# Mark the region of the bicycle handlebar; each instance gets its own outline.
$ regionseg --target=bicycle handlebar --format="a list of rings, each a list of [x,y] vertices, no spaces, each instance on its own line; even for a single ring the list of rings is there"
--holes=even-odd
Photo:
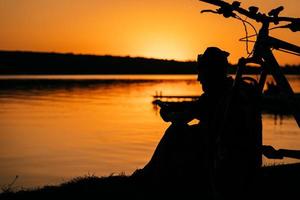
[[[215,5],[219,7],[221,7],[215,11],[209,10],[203,10],[202,13],[205,12],[211,12],[219,14],[223,14],[222,15],[227,18],[230,17],[234,17],[237,15],[233,12],[235,11],[247,17],[262,23],[272,23],[277,24],[280,22],[292,22],[285,28],[290,28],[293,32],[298,31],[300,31],[300,18],[284,17],[278,17],[279,13],[285,8],[281,6],[272,10],[268,13],[268,15],[258,12],[259,10],[258,8],[253,6],[249,7],[249,10],[240,7],[241,2],[235,1],[231,4],[221,0],[198,0],[200,1]]]

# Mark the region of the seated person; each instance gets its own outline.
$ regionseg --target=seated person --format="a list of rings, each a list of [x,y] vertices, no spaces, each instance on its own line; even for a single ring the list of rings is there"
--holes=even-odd
[[[187,187],[207,187],[206,191],[211,191],[219,190],[218,185],[224,184],[223,180],[230,178],[225,174],[232,173],[232,169],[237,169],[237,163],[242,162],[238,166],[247,171],[250,167],[254,168],[261,165],[261,159],[258,155],[258,149],[261,144],[261,120],[259,110],[251,109],[257,119],[254,126],[248,132],[249,126],[254,125],[245,122],[248,118],[244,116],[243,107],[238,105],[243,94],[235,95],[228,104],[228,100],[232,95],[233,78],[227,76],[227,69],[229,65],[227,58],[230,54],[215,47],[209,47],[203,54],[198,56],[198,80],[202,86],[203,94],[195,101],[182,103],[178,103],[173,105],[159,101],[155,102],[161,107],[160,114],[164,121],[172,123],[160,141],[151,159],[144,168],[136,172],[135,175],[140,175],[145,177],[154,182],[178,184],[184,184],[197,182],[202,186],[190,184]],[[194,119],[201,121],[197,125],[189,126],[187,123]],[[246,97],[244,102],[248,102]],[[252,161],[252,165],[248,164]]]

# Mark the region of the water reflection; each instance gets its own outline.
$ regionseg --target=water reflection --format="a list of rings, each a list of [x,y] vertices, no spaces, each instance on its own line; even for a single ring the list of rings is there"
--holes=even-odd
[[[0,81],[0,123],[1,130],[0,141],[0,185],[6,184],[16,175],[20,175],[17,184],[23,186],[34,186],[61,182],[62,178],[68,178],[83,175],[89,172],[99,175],[106,175],[123,172],[130,173],[136,169],[143,166],[150,157],[165,128],[168,124],[163,123],[153,112],[151,102],[153,93],[163,87],[172,94],[175,88],[178,93],[184,92],[189,93],[199,89],[191,87],[190,81],[182,80],[149,80],[141,78],[125,80],[103,79],[17,79]]]
[[[64,179],[68,179],[75,176],[80,176],[90,173],[100,176],[123,172],[128,174],[141,167],[148,161],[165,130],[170,125],[161,120],[158,114],[158,109],[154,110],[152,103],[152,96],[158,91],[162,91],[164,95],[198,95],[202,93],[201,88],[196,81],[196,76],[141,76],[117,77],[102,76],[92,77],[88,76],[82,77],[34,77],[0,79],[0,186],[9,183],[17,175],[21,176],[15,185],[20,186],[34,186],[59,183]],[[294,119],[286,116],[283,121],[274,126],[274,116],[265,114],[263,119],[264,131],[264,142],[278,148],[300,149],[300,133]],[[292,79],[292,83],[299,92],[300,85],[298,79]],[[291,159],[286,162],[296,162]],[[266,161],[266,163],[274,163],[272,161]]]

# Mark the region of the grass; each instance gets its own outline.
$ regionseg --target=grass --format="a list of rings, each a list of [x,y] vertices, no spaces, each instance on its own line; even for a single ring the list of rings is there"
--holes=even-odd
[[[192,199],[195,195],[198,197],[204,197],[201,199],[208,199],[203,190],[203,187],[197,185],[197,183],[187,183],[179,184],[175,180],[170,182],[175,184],[152,183],[142,178],[138,178],[121,174],[119,175],[112,175],[105,177],[98,177],[93,175],[89,175],[75,178],[69,181],[56,186],[45,186],[41,188],[18,190],[20,191],[14,191],[8,188],[0,194],[0,199],[73,199],[170,199],[174,198],[187,199]],[[246,196],[250,199],[294,199],[299,193],[300,167],[300,163],[299,164],[279,165],[263,167],[259,173],[253,185]],[[192,188],[189,186],[195,186]]]

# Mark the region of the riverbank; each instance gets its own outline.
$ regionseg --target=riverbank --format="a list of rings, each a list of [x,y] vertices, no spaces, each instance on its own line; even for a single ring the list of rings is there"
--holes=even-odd
[[[157,187],[157,184],[152,184],[148,183],[144,180],[135,178],[136,177],[121,175],[114,175],[106,177],[87,176],[74,178],[73,180],[63,183],[57,186],[45,186],[41,188],[29,189],[17,191],[10,191],[9,188],[4,192],[0,194],[0,199],[76,199],[80,198],[85,199],[155,199],[161,199],[165,198],[169,199],[181,197],[187,198],[196,196],[205,198],[207,197],[201,195],[201,187],[198,191],[192,190],[187,190],[173,186],[171,188],[166,185],[163,187]],[[281,165],[263,167],[259,173],[255,183],[246,196],[250,195],[251,198],[268,199],[291,199],[297,195],[299,187],[298,183],[300,179],[300,163],[295,164]]]

